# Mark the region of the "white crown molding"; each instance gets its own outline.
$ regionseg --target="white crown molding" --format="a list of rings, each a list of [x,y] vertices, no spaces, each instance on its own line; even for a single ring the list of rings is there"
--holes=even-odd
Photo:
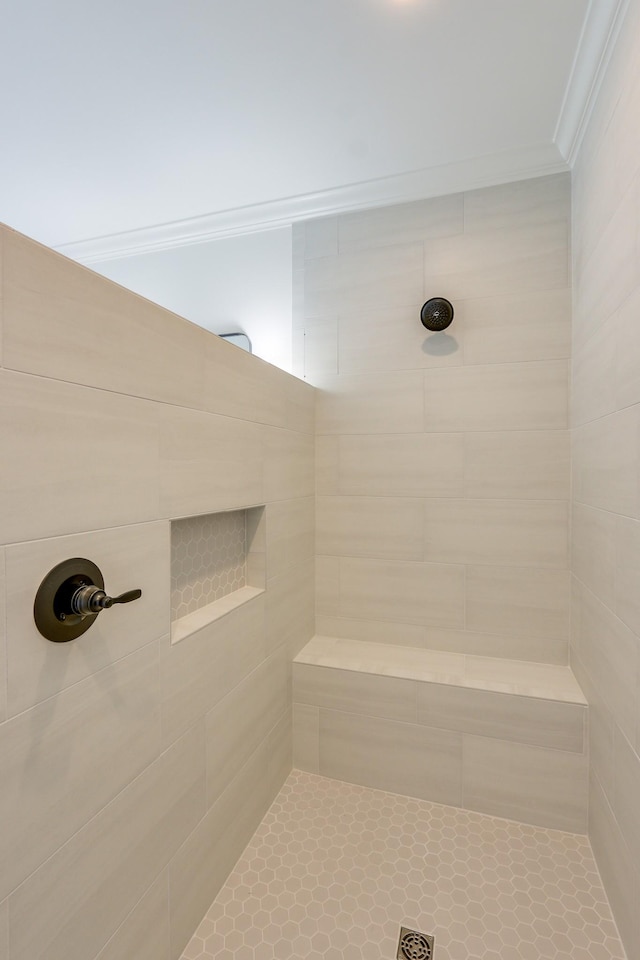
[[[424,169],[389,177],[357,183],[324,191],[209,214],[193,218],[57,246],[59,253],[86,264],[117,259],[287,226],[298,221],[415,200],[566,171],[568,167],[555,145],[549,143]]]
[[[590,0],[556,128],[554,138],[560,152],[572,169],[592,113],[602,81],[619,35],[630,0]]]

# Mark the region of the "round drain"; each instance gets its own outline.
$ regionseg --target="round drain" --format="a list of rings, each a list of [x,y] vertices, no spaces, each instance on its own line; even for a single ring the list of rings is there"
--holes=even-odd
[[[408,960],[431,960],[432,956],[432,944],[427,936],[415,931],[408,931],[401,937],[399,955]]]

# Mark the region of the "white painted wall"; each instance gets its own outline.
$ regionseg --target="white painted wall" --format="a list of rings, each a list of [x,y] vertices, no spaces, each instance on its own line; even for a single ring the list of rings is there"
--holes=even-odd
[[[251,338],[254,354],[287,371],[291,371],[292,311],[292,270],[291,227],[274,230],[91,264],[92,269],[145,297],[216,333],[243,331]]]

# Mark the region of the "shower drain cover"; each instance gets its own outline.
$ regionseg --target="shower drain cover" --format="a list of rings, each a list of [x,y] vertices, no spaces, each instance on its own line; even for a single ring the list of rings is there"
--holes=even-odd
[[[407,928],[401,927],[397,955],[397,960],[432,960],[434,944],[434,937]]]

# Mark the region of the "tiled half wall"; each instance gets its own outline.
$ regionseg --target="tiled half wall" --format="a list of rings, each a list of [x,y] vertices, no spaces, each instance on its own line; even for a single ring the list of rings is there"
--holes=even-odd
[[[291,768],[290,661],[313,631],[314,395],[308,385],[4,227],[0,231],[1,316],[0,395],[0,695],[0,959],[171,960],[178,957]],[[265,580],[265,592],[171,645],[170,526],[174,519],[239,511],[249,514],[264,503],[263,545],[254,559]],[[73,643],[48,643],[35,629],[32,610],[36,589],[50,568],[69,557],[86,557],[99,565],[110,593],[141,587],[141,600],[103,612],[87,633]],[[123,346],[116,351],[102,349],[105,341]]]

